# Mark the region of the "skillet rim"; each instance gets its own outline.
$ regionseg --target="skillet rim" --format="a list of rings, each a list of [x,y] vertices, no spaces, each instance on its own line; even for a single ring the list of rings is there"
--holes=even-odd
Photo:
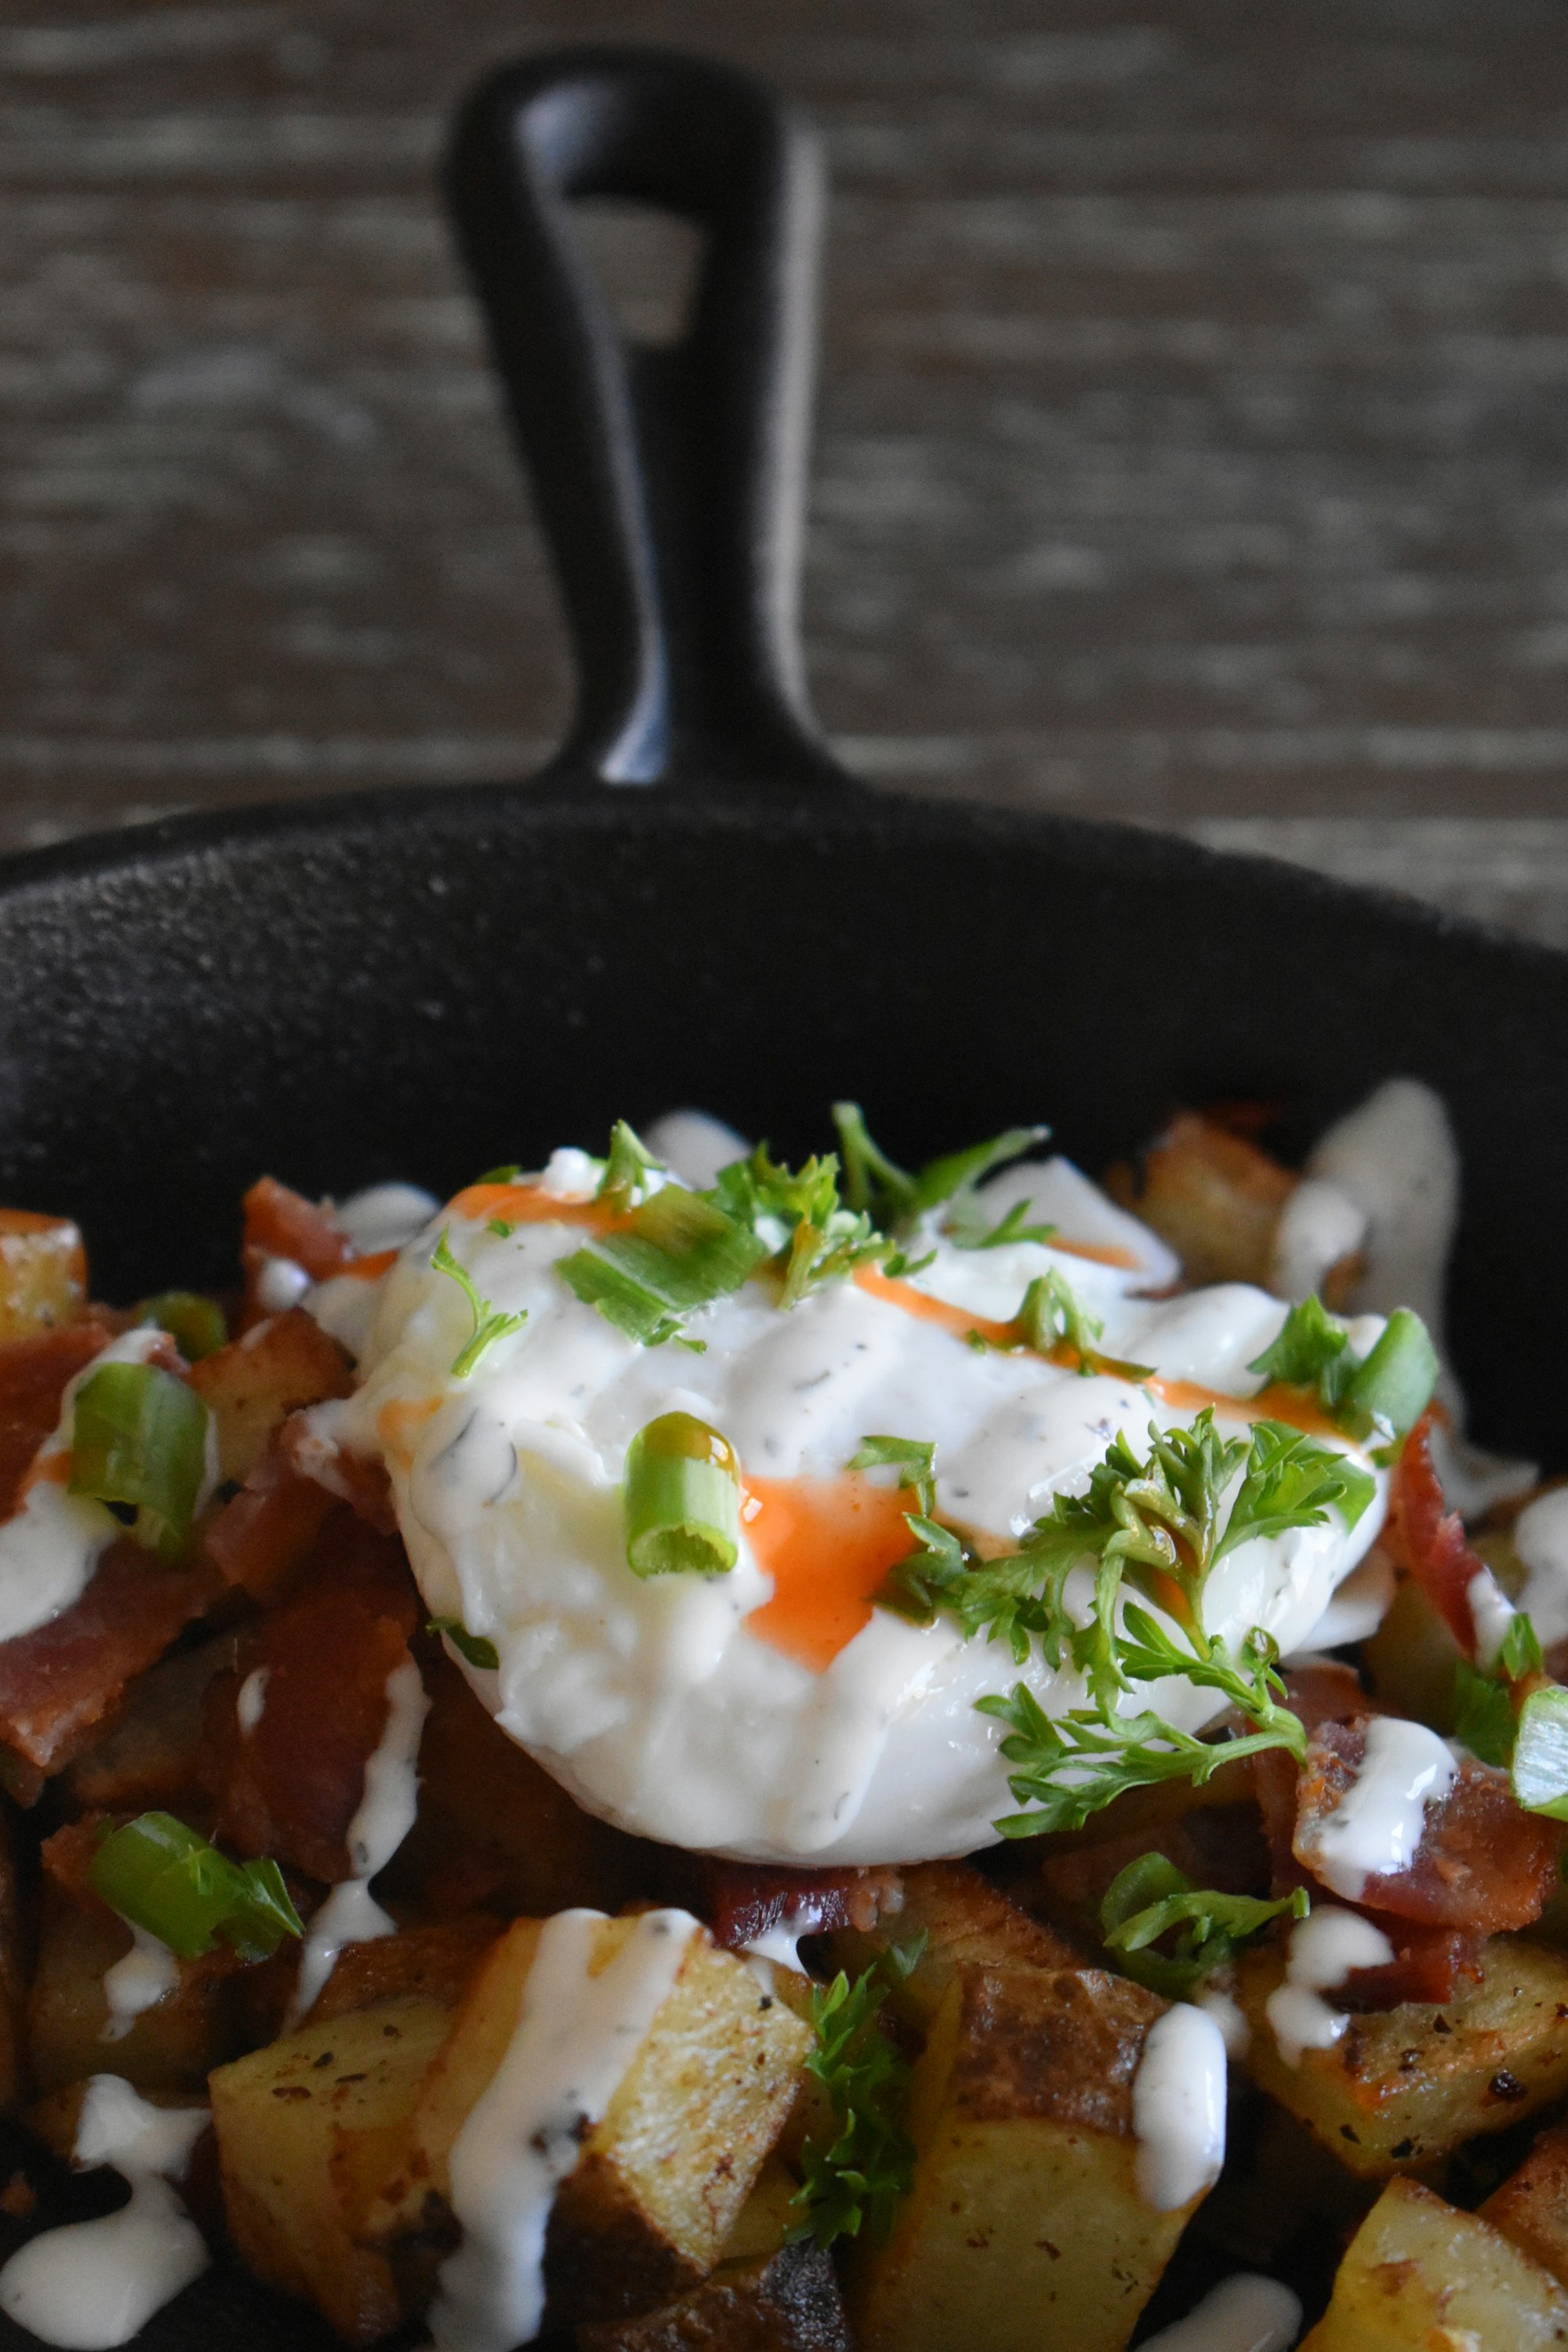
[[[706,782],[617,784],[567,772],[554,761],[531,779],[462,784],[376,785],[290,800],[268,799],[220,810],[185,810],[119,826],[97,827],[55,843],[0,856],[0,917],[27,899],[119,881],[190,859],[275,844],[301,849],[359,831],[402,831],[396,818],[406,812],[411,832],[435,820],[437,832],[460,834],[488,817],[531,817],[548,834],[668,829],[672,835],[707,827],[757,833],[873,832],[889,825],[917,833],[1044,846],[1054,839],[1086,861],[1096,852],[1126,851],[1147,866],[1196,881],[1221,876],[1310,906],[1353,908],[1441,953],[1467,950],[1560,979],[1568,970],[1568,947],[1559,947],[1385,886],[1358,883],[1264,851],[1216,849],[1163,825],[983,801],[878,791],[847,773],[837,786],[735,788]]]

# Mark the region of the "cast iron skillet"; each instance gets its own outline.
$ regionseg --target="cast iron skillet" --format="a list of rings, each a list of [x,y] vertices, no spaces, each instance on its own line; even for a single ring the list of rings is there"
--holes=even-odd
[[[1568,960],[1290,870],[1103,824],[873,797],[841,773],[817,734],[803,686],[794,613],[810,383],[818,179],[810,137],[765,89],[734,70],[651,51],[579,48],[499,72],[466,108],[450,150],[449,193],[562,583],[582,684],[572,740],[531,786],[371,794],[216,820],[172,821],[0,866],[0,1198],[73,1213],[89,1233],[102,1296],[232,1276],[238,1192],[264,1168],[312,1192],[405,1174],[443,1192],[500,1160],[522,1160],[682,1102],[710,1108],[792,1156],[826,1142],[828,1099],[858,1096],[888,1148],[912,1158],[1039,1116],[1089,1171],[1135,1144],[1173,1103],[1247,1095],[1278,1098],[1297,1144],[1392,1072],[1427,1078],[1452,1106],[1467,1174],[1452,1328],[1481,1435],[1565,1463],[1561,1336],[1568,1313],[1563,1230]],[[590,194],[639,199],[692,216],[709,241],[689,331],[672,352],[626,352],[568,236],[565,201]],[[152,2325],[149,2346],[278,2348],[331,2340],[303,2312],[220,2269]],[[72,2193],[112,2202],[101,2179]]]

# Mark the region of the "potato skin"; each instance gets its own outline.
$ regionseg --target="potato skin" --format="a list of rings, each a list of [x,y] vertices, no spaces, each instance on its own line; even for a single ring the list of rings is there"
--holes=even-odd
[[[1300,2352],[1464,2352],[1479,2346],[1487,2352],[1541,2352],[1568,2344],[1568,2295],[1554,2279],[1479,2216],[1459,2211],[1419,2183],[1403,2178],[1391,2181],[1352,2241],[1339,2271],[1329,2309],[1300,2347]]]

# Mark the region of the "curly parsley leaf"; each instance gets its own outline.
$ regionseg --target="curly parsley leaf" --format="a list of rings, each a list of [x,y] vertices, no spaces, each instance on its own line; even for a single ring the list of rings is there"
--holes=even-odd
[[[1386,1448],[1403,1440],[1428,1404],[1438,1375],[1438,1360],[1424,1322],[1409,1309],[1396,1309],[1369,1353],[1361,1358],[1350,1345],[1348,1327],[1329,1314],[1315,1296],[1292,1307],[1274,1341],[1248,1368],[1265,1377],[1306,1391],[1343,1432],[1362,1442],[1372,1439]]]
[[[1338,1509],[1348,1529],[1355,1527],[1376,1494],[1375,1478],[1344,1455],[1286,1424],[1262,1420],[1254,1425],[1247,1471],[1224,1535],[1213,1555],[1215,1561],[1245,1541],[1323,1522],[1331,1507]]]
[[[858,1449],[847,1466],[852,1471],[882,1466],[894,1466],[900,1470],[900,1486],[915,1493],[921,1512],[929,1517],[935,1509],[935,1441],[917,1441],[889,1435],[872,1434],[863,1436]]]
[[[1151,1851],[1123,1867],[1107,1889],[1099,1906],[1102,1937],[1124,1974],[1171,2000],[1188,1998],[1215,1970],[1229,1964],[1241,1946],[1278,1917],[1304,1918],[1310,1906],[1305,1888],[1275,1901],[1197,1888],[1165,1855]]]
[[[526,1309],[508,1314],[498,1311],[482,1295],[469,1274],[450,1251],[447,1230],[443,1230],[432,1256],[432,1268],[453,1278],[463,1293],[470,1308],[472,1320],[469,1337],[450,1367],[451,1377],[463,1380],[469,1376],[484,1353],[492,1343],[521,1328],[527,1320]]]
[[[664,1165],[647,1148],[627,1122],[616,1119],[612,1130],[610,1149],[595,1197],[619,1215],[629,1213],[642,1194],[648,1173],[664,1173]]]
[[[910,2081],[910,2066],[882,2024],[882,2011],[893,1984],[915,1964],[890,1954],[889,1963],[877,1962],[852,1984],[845,1973],[812,1992],[812,2023],[816,2042],[805,2064],[826,2090],[836,2131],[833,2137],[808,2137],[802,2153],[802,2184],[793,2201],[805,2210],[788,2233],[792,2241],[808,2238],[826,2248],[841,2237],[865,2235],[873,2245],[886,2242],[900,2201],[912,2187],[915,2150],[904,2126]]]
[[[748,1157],[721,1171],[709,1198],[763,1239],[782,1276],[781,1306],[791,1308],[818,1285],[851,1275],[857,1266],[885,1255],[890,1244],[862,1208],[845,1206],[839,1192],[839,1162],[834,1154],[814,1156],[797,1171],[773,1161],[763,1144]]]

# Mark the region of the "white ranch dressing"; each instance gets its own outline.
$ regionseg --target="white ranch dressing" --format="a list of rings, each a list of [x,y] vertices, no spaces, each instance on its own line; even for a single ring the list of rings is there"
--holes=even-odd
[[[1145,2340],[1140,2352],[1288,2352],[1297,2341],[1304,2314],[1299,2298],[1286,2285],[1260,2274],[1240,2273],[1214,2288],[1190,2314]]]
[[[1226,2143],[1227,2076],[1226,2042],[1215,2015],[1186,2002],[1176,2002],[1151,2026],[1131,2086],[1133,2126],[1138,2144],[1135,2178],[1141,2200],[1154,2210],[1167,2212],[1185,2205],[1213,2184],[1224,2165]]]
[[[331,1974],[342,1948],[395,1934],[396,1925],[370,1895],[370,1882],[385,1867],[415,1823],[417,1807],[416,1758],[425,1718],[430,1708],[416,1663],[410,1659],[392,1671],[385,1685],[389,1711],[379,1744],[365,1763],[363,1794],[345,1836],[353,1874],[333,1888],[312,1918],[301,1955],[288,2021],[290,2028],[308,2013]]]
[[[1269,1288],[1276,1294],[1295,1302],[1321,1290],[1332,1267],[1359,1252],[1369,1230],[1367,1210],[1339,1184],[1324,1177],[1305,1177],[1286,1200],[1276,1231],[1269,1270]]]
[[[130,2342],[152,2316],[210,2265],[206,2246],[170,2182],[183,2178],[194,2146],[211,2119],[208,2108],[161,2109],[143,2100],[121,2076],[98,2074],[86,2086],[73,2158],[79,2168],[112,2165],[131,2185],[131,2201],[108,2216],[48,2231],[30,2240],[0,2272],[0,2311],[44,2342],[75,2352],[100,2352]]]
[[[1196,1992],[1194,2004],[1213,2019],[1221,2035],[1227,2058],[1237,2063],[1246,2056],[1251,2042],[1251,2027],[1233,1991],[1225,1985],[1210,1982]]]
[[[1058,1492],[1078,1493],[1118,1434],[1143,1454],[1151,1423],[1190,1426],[1197,1407],[1161,1402],[1136,1381],[968,1344],[963,1335],[850,1281],[824,1286],[788,1312],[755,1280],[690,1317],[704,1351],[640,1347],[572,1294],[556,1266],[585,1240],[581,1222],[526,1219],[503,1232],[447,1208],[368,1293],[374,1305],[354,1397],[314,1411],[321,1435],[386,1461],[400,1523],[426,1604],[497,1646],[500,1670],[469,1673],[478,1696],[587,1810],[661,1842],[769,1863],[898,1863],[974,1852],[1010,1806],[998,1725],[973,1703],[1017,1679],[1010,1657],[942,1617],[923,1627],[880,1609],[821,1671],[747,1630],[773,1589],[744,1531],[738,1566],[726,1578],[634,1578],[625,1565],[619,1482],[629,1439],[659,1412],[681,1409],[723,1430],[749,1477],[838,1476],[869,1431],[936,1441],[940,1511],[1005,1545],[1020,1537]],[[967,1253],[930,1234],[935,1257],[910,1287],[978,1318],[1010,1319],[1034,1277],[1054,1268],[1104,1325],[1105,1351],[1217,1391],[1223,1431],[1243,1432],[1260,1377],[1247,1368],[1279,1331],[1284,1305],[1239,1283],[1167,1300],[1140,1295],[1176,1268],[1165,1246],[1060,1160],[1003,1173],[981,1193],[994,1217],[1022,1198],[1063,1232],[1134,1260],[1118,1265],[1038,1242]],[[1374,1538],[1385,1507],[1386,1474],[1376,1474],[1376,1498],[1352,1532],[1332,1513],[1322,1526],[1237,1546],[1209,1580],[1207,1630],[1235,1643],[1256,1625],[1294,1650]],[[437,1230],[493,1307],[528,1320],[487,1349],[468,1379],[451,1377],[472,1319],[458,1285],[429,1264]],[[591,1200],[601,1168],[583,1152],[558,1151],[540,1188],[564,1203]],[[1224,1701],[1173,1678],[1149,1702],[1186,1730],[1207,1724]],[[1023,1674],[1047,1713],[1083,1704],[1080,1678],[1034,1657]]]
[[[253,1734],[261,1721],[265,1709],[267,1685],[270,1675],[270,1668],[265,1665],[253,1670],[241,1684],[236,1701],[236,1717],[241,1731],[247,1736]]]
[[[1388,1965],[1394,1958],[1393,1947],[1382,1931],[1360,1914],[1321,1905],[1293,1928],[1289,1941],[1285,1979],[1266,2001],[1266,2015],[1282,2058],[1289,2066],[1299,2064],[1305,2050],[1331,2048],[1347,2030],[1349,2015],[1331,2007],[1321,1996],[1343,1983],[1352,1971]]]
[[[1488,1670],[1494,1665],[1517,1612],[1489,1569],[1482,1567],[1469,1580],[1466,1589],[1466,1600],[1475,1633],[1478,1664]]]
[[[1423,1838],[1426,1805],[1442,1801],[1458,1770],[1452,1752],[1445,1741],[1424,1725],[1391,1716],[1375,1717],[1368,1725],[1364,1759],[1339,1804],[1314,1826],[1310,1849],[1300,1856],[1321,1882],[1350,1902],[1361,1900],[1370,1878],[1397,1874],[1408,1869]]]
[[[254,1293],[258,1304],[269,1315],[284,1314],[299,1304],[311,1286],[311,1278],[306,1268],[287,1256],[264,1255],[254,1282]]]
[[[727,1123],[698,1110],[678,1109],[657,1119],[643,1134],[647,1149],[684,1183],[695,1190],[710,1189],[721,1169],[750,1153],[752,1146]]]
[[[423,1188],[398,1180],[364,1188],[333,1208],[335,1220],[359,1252],[367,1255],[390,1248],[401,1248],[421,1230],[439,1206],[435,1197]]]
[[[451,2204],[465,2236],[441,2269],[428,2323],[438,2352],[508,2352],[536,2339],[543,2315],[545,2238],[555,2191],[577,2163],[584,2134],[602,2119],[679,1974],[698,1922],[682,1910],[658,1910],[639,1917],[620,1951],[596,1975],[589,1972],[604,1914],[573,1909],[546,1920],[522,1994],[518,2024],[500,2067],[462,2127],[450,2157]]]
[[[1568,1486],[1551,1489],[1526,1507],[1516,1520],[1512,1532],[1513,1548],[1527,1570],[1527,1580],[1520,1597],[1519,1607],[1530,1615],[1535,1631],[1543,1646],[1568,1637]]]
[[[138,2018],[175,1989],[179,1982],[179,1962],[175,1954],[159,1938],[132,1922],[132,1948],[105,1971],[103,1986],[110,2014],[100,2038],[107,2042],[122,2039]]]
[[[125,1528],[106,1506],[91,1497],[72,1495],[50,1469],[70,1454],[76,1397],[83,1383],[106,1362],[145,1363],[167,1339],[155,1327],[137,1327],[112,1339],[65,1386],[58,1425],[35,1455],[34,1475],[17,1511],[0,1525],[0,1642],[14,1640],[62,1614],[79,1599],[93,1577],[102,1555]],[[211,1417],[208,1419],[209,1455],[213,1455]]]

